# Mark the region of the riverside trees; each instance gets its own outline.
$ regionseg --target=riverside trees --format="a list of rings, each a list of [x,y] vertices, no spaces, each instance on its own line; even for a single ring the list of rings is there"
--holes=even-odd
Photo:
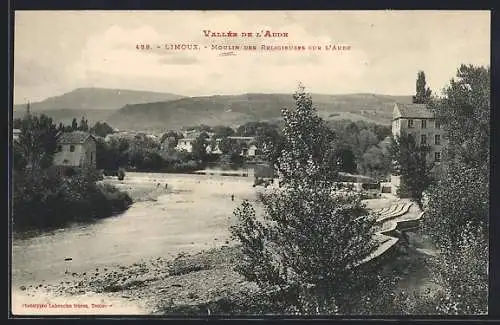
[[[439,301],[438,308],[440,312],[455,314],[482,314],[487,312],[488,292],[488,240],[489,218],[489,151],[490,129],[489,125],[490,103],[490,68],[462,65],[457,71],[456,76],[445,90],[445,97],[430,105],[438,118],[440,118],[448,139],[444,164],[445,174],[429,192],[429,201],[425,226],[441,253],[433,264],[433,270],[443,288],[443,298]]]
[[[440,253],[429,261],[431,275],[440,288],[433,296],[414,296],[407,299],[412,301],[412,307],[406,311],[410,313],[455,314],[487,314],[488,298],[488,239],[489,217],[489,144],[490,130],[489,125],[490,103],[490,68],[462,65],[444,92],[444,97],[430,101],[429,106],[440,120],[448,140],[442,165],[443,175],[428,189],[428,201],[425,205],[424,230],[431,238]]]
[[[412,197],[417,203],[421,205],[423,192],[429,187],[433,180],[431,173],[433,166],[427,159],[430,150],[429,146],[423,145],[417,145],[414,136],[407,134],[401,134],[401,136],[392,139],[390,148],[391,154],[398,167],[393,173],[401,176],[401,185],[398,189],[398,196],[403,197]]]
[[[274,301],[283,312],[305,314],[348,312],[353,300],[362,289],[369,276],[352,270],[374,248],[373,235],[373,221],[356,193],[337,194],[332,191],[333,185],[337,179],[335,135],[317,115],[310,97],[301,86],[295,95],[296,106],[294,110],[283,109],[282,113],[284,121],[283,136],[275,166],[280,176],[281,189],[260,196],[265,212],[258,218],[252,205],[245,201],[234,213],[239,222],[231,228],[232,235],[241,242],[245,260],[237,269],[247,280],[256,282],[263,290],[271,290],[278,293]]]
[[[70,177],[62,177],[51,168],[52,160],[56,145],[56,127],[50,118],[42,114],[41,116],[27,116],[20,121],[21,133],[18,140],[13,143],[14,160],[13,165],[13,205],[12,218],[14,229],[18,230],[48,228],[64,225],[69,222],[89,220],[106,217],[115,212],[126,210],[132,202],[128,194],[118,191],[114,186],[97,184],[95,173],[89,172],[78,173]]]

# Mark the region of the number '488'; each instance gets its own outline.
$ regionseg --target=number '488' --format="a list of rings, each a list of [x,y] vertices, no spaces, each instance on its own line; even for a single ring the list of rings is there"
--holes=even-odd
[[[141,50],[146,50],[150,49],[150,45],[148,44],[144,45],[146,44],[137,44],[136,47],[136,49]]]

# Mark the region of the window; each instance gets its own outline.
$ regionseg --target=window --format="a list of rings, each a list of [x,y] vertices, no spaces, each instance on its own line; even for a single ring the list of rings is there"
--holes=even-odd
[[[424,120],[421,120],[421,128],[424,129],[426,128],[426,122],[428,121]]]
[[[440,162],[441,160],[441,153],[439,152],[435,152],[434,154],[434,158],[435,162]]]
[[[413,128],[414,126],[414,121],[411,119],[409,119],[408,122],[408,128]]]
[[[75,150],[75,146],[74,145],[70,145],[70,152],[74,152]]]
[[[69,163],[70,162],[66,159],[64,159],[63,162],[65,164]]]
[[[426,145],[427,143],[427,137],[424,133],[424,135],[421,135],[421,145]]]
[[[57,146],[57,150],[58,152],[62,151],[62,146],[60,145]]]
[[[438,134],[436,135],[435,136],[435,145],[440,145],[440,139],[441,139],[439,134]]]
[[[440,129],[440,124],[439,120],[436,119],[435,122],[435,127],[438,129]]]

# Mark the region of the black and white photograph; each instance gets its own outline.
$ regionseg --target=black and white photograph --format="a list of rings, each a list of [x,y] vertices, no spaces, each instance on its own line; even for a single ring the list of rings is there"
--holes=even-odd
[[[19,11],[14,11],[12,117],[9,137],[11,178],[11,220],[10,311],[12,316],[98,315],[188,317],[353,317],[487,315],[489,286],[490,134],[490,11],[454,10],[290,11],[97,11]]]

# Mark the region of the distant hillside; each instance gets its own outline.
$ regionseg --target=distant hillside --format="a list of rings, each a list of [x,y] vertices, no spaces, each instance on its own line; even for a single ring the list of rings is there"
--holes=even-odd
[[[98,121],[105,121],[117,110],[96,110],[74,109],[58,109],[54,110],[34,111],[34,114],[39,114],[43,113],[51,117],[56,125],[61,122],[67,125],[71,123],[74,117],[79,121],[83,115],[88,121],[91,125]],[[13,118],[22,118],[26,112],[22,110],[18,110],[13,112]]]
[[[116,89],[96,88],[79,88],[59,96],[50,97],[40,102],[31,103],[31,107],[33,111],[43,111],[50,110],[55,111],[60,109],[79,110],[116,110],[128,104],[136,104],[153,102],[174,100],[182,98],[184,96],[168,93],[163,93],[143,91]],[[14,105],[14,112],[19,110],[24,111],[26,107],[26,103],[19,105]]]
[[[204,124],[213,126],[218,125],[238,125],[249,121],[264,120],[280,120],[280,110],[284,107],[293,108],[295,103],[291,94],[243,94],[245,95],[195,97],[178,99],[166,102],[162,101],[152,103],[127,105],[117,111],[108,118],[108,123],[120,129],[164,130],[169,129],[179,129],[184,126]],[[371,94],[334,95],[312,94],[313,102],[321,116],[326,119],[339,119],[364,120],[384,124],[390,123],[394,102],[411,103],[411,96],[394,96]]]

